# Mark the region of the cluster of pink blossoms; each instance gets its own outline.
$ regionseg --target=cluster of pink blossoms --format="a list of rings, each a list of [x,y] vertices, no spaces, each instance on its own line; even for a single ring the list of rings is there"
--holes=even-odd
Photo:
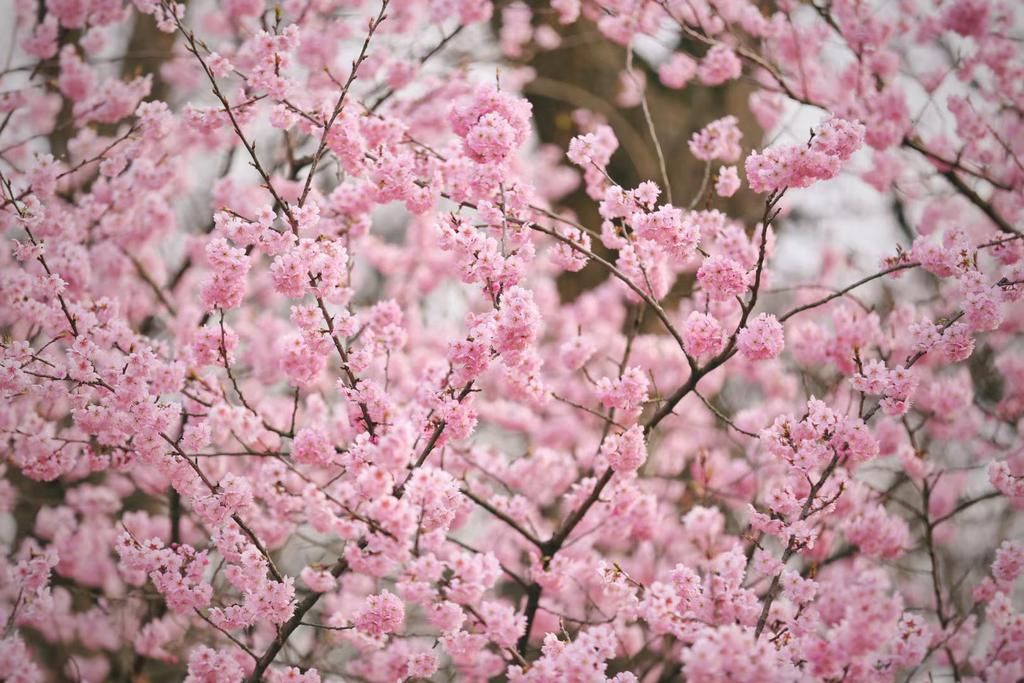
[[[825,121],[816,129],[809,145],[795,144],[773,147],[746,157],[745,166],[748,182],[754,192],[776,192],[785,188],[805,188],[816,182],[833,178],[839,173],[843,165],[863,144],[865,128],[861,123],[834,117]]]
[[[506,680],[516,683],[924,682],[1015,683],[1024,679],[1024,229],[1024,10],[1008,0],[835,0],[820,4],[742,0],[552,0],[551,5],[475,0],[230,1],[185,7],[170,0],[54,0],[10,5],[11,42],[0,75],[0,617],[0,681],[184,680],[191,683]],[[615,56],[610,84],[560,81],[558,68],[582,43]],[[829,232],[848,213],[871,234],[858,242]]]

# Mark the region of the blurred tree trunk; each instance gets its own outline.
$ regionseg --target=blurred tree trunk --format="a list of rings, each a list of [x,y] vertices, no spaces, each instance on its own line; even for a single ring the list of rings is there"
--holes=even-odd
[[[642,107],[622,108],[617,105],[621,76],[627,61],[627,50],[603,37],[591,21],[583,19],[569,26],[548,24],[561,35],[562,43],[557,49],[529,53],[519,62],[536,70],[537,78],[524,89],[533,106],[537,131],[542,141],[566,149],[572,137],[579,133],[570,115],[575,109],[584,108],[604,116],[621,143],[609,166],[609,175],[628,189],[647,179],[662,184],[656,151]],[[655,129],[664,154],[675,205],[686,209],[699,191],[705,171],[704,162],[692,157],[687,144],[692,134],[710,122],[728,114],[736,115],[744,135],[744,147],[758,146],[762,132],[749,112],[747,100],[755,86],[744,79],[713,88],[701,85],[677,90],[667,88],[659,82],[656,71],[634,54],[633,69],[646,75],[646,94]],[[745,221],[749,230],[761,216],[762,203],[748,192],[741,192],[727,201],[713,194],[714,177],[698,208],[716,208]],[[562,295],[570,299],[606,279],[607,272],[594,262],[581,272],[563,275],[559,284]],[[560,202],[563,207],[573,210],[584,224],[597,229],[601,225],[596,204],[581,187]],[[673,290],[687,292],[691,284],[686,277]],[[685,45],[690,54],[703,55],[703,48]],[[599,253],[607,253],[600,244],[594,244]],[[500,30],[500,10],[494,24]],[[544,17],[538,12],[535,23]],[[536,0],[530,0],[536,10]]]
[[[167,84],[160,75],[160,68],[171,56],[176,34],[160,31],[153,16],[136,13],[134,27],[125,52],[125,58],[122,65],[122,78],[131,79],[143,73],[151,74],[153,79],[151,93],[148,99],[163,100],[167,97]]]
[[[136,13],[132,33],[125,48],[124,55],[121,65],[121,78],[127,81],[145,73],[152,73],[152,90],[148,99],[161,100],[167,96],[167,85],[160,75],[160,68],[172,55],[175,34],[160,31],[153,16]],[[77,132],[72,115],[72,103],[65,98],[58,116],[56,125],[49,136],[50,152],[56,159],[65,159],[69,142]],[[52,89],[56,90],[56,82],[60,72],[57,56],[41,64],[41,69]],[[58,37],[58,46],[76,45],[82,35],[81,31],[61,28]],[[114,134],[116,126],[98,125],[99,133],[106,135]],[[38,15],[40,22],[45,16],[45,2],[38,2]]]

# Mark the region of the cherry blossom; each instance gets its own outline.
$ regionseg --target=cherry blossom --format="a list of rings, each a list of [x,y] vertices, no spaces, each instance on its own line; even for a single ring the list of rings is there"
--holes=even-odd
[[[1005,0],[778,0],[554,0],[549,4],[480,0],[176,3],[172,0],[9,2],[0,102],[0,617],[0,680],[179,680],[200,682],[464,681],[653,683],[657,681],[996,682],[1024,680],[1024,442],[1024,88],[1024,8]]]

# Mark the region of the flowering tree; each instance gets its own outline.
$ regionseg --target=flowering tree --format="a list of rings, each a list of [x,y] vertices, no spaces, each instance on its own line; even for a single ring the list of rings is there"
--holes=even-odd
[[[0,677],[6,680],[371,681],[918,681],[940,673],[959,681],[1009,682],[1024,679],[1024,612],[1020,611],[1024,453],[1017,426],[1024,415],[1024,58],[1021,9],[1011,0],[777,0],[552,0],[550,6],[471,0],[300,0],[173,4],[164,0],[19,0],[3,11],[15,32],[0,79],[0,293],[3,558],[0,562]],[[642,141],[660,173],[630,188],[608,171],[620,144],[609,115],[582,101],[566,151],[536,143],[523,54],[559,50],[565,26],[578,24],[624,54],[617,107],[643,112]],[[861,184],[893,210],[880,264],[831,250],[784,269],[790,219],[832,183]],[[738,112],[705,116],[688,149],[705,171],[680,187],[658,135],[679,122],[655,119],[647,95],[655,80],[680,94],[747,83],[750,110],[770,142],[743,138]],[[556,283],[589,266],[607,277],[575,298],[561,297]],[[561,201],[580,184],[601,218],[586,225]],[[736,194],[762,205],[757,223],[726,212]],[[789,118],[812,115],[814,128],[793,133]]]

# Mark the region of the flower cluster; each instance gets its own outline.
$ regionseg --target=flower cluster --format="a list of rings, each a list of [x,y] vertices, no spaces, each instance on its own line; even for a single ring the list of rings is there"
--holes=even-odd
[[[480,88],[473,93],[470,100],[453,108],[450,117],[453,131],[462,138],[465,151],[473,161],[483,164],[502,163],[519,147],[524,143],[529,132],[531,107],[528,101],[491,88]]]
[[[806,145],[797,144],[774,147],[749,155],[745,161],[745,168],[749,185],[756,192],[778,191],[784,188],[805,188],[816,182],[833,178],[840,172],[844,163],[863,145],[865,126],[861,123],[834,117],[823,122],[815,131],[810,143]]]
[[[886,683],[943,680],[995,683],[1024,681],[1024,440],[1024,90],[1023,7],[1005,0],[659,1],[379,0],[177,3],[167,0],[10,2],[5,64],[0,79],[0,679],[14,681],[181,680],[200,683],[393,681]]]

